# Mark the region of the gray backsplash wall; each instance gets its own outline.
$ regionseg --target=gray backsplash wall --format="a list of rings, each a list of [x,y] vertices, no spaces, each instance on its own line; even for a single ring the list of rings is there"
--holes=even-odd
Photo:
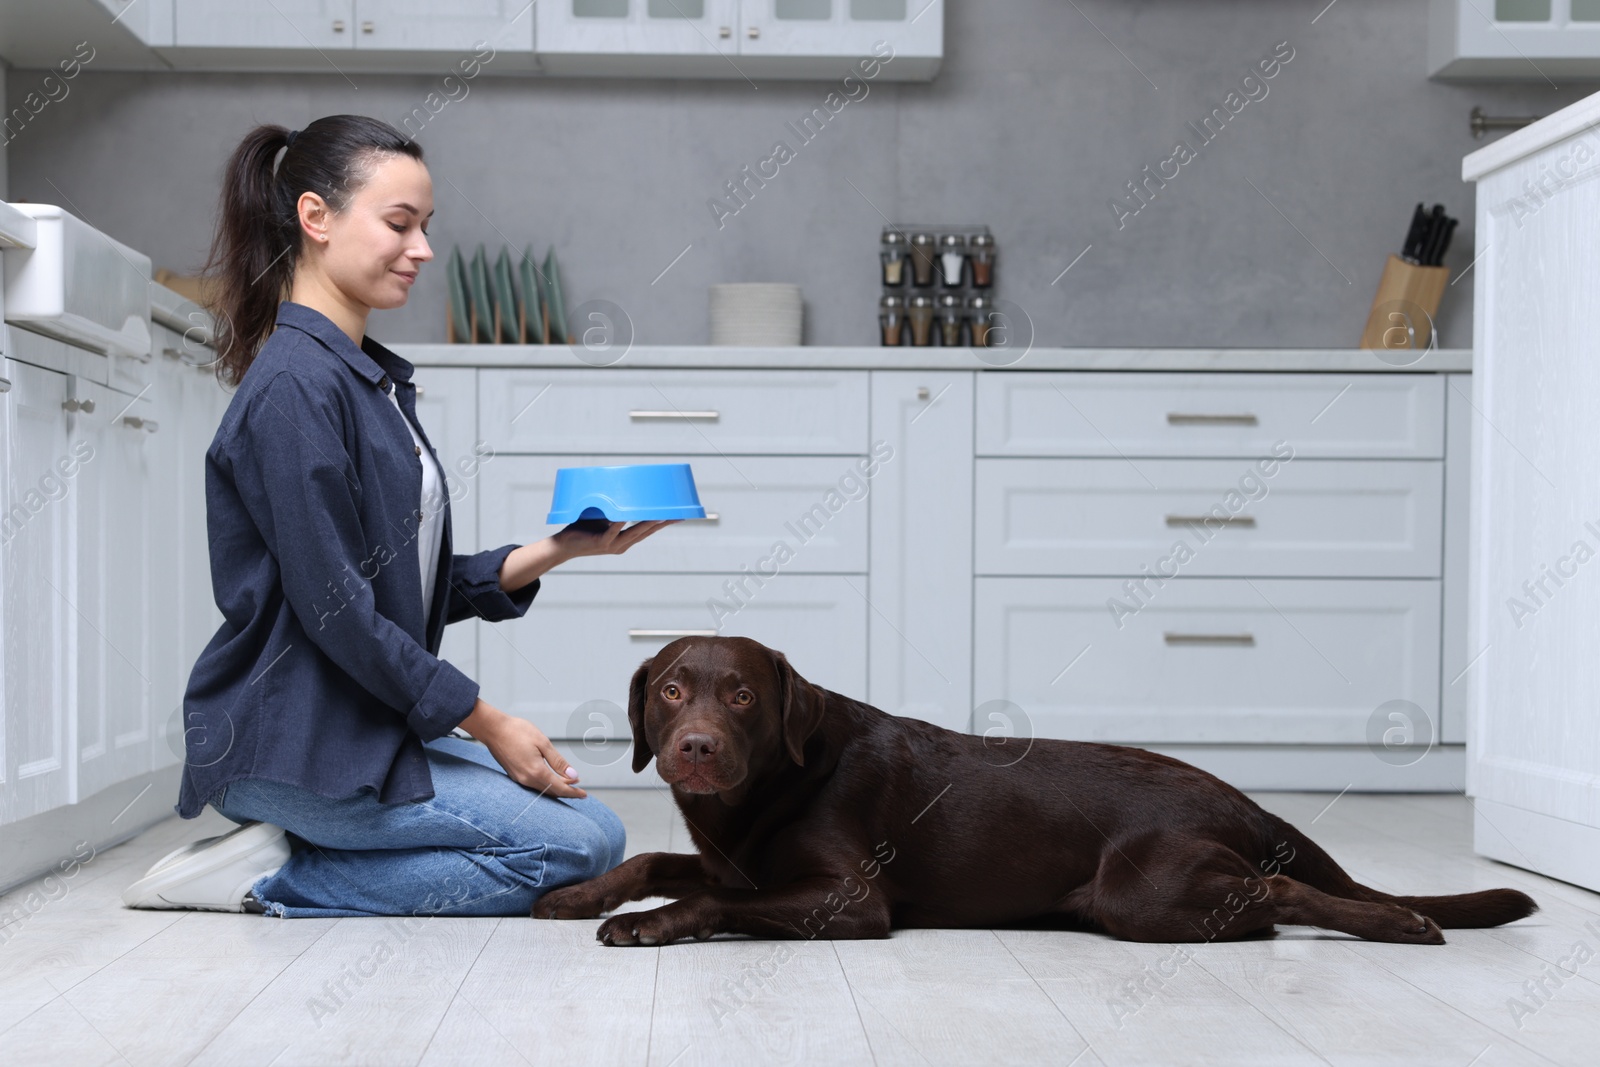
[[[789,281],[804,287],[807,344],[875,344],[876,247],[883,220],[989,224],[1001,245],[998,294],[1027,311],[1039,345],[1355,347],[1387,253],[1397,252],[1414,203],[1440,201],[1462,221],[1447,259],[1455,278],[1473,259],[1473,188],[1460,180],[1460,157],[1485,143],[1471,139],[1467,113],[1475,103],[1496,114],[1546,114],[1593,91],[1594,85],[1442,85],[1425,80],[1426,3],[1421,0],[1164,0],[950,0],[944,68],[933,83],[873,83],[807,144],[786,127],[822,104],[829,82],[478,78],[419,133],[435,180],[434,249],[441,267],[452,244],[558,248],[571,307],[602,298],[627,309],[639,343],[690,344],[707,341],[707,285],[729,281]],[[17,199],[61,203],[163,266],[188,273],[202,263],[213,222],[220,167],[239,137],[257,121],[302,126],[317,116],[353,110],[396,122],[437,85],[456,57],[441,56],[436,71],[407,76],[148,74],[85,70],[67,97],[9,145],[9,191]],[[391,343],[444,340],[444,273],[425,270],[406,307],[373,315],[372,335]],[[1204,146],[1192,129],[1282,41],[1294,57]],[[736,215],[718,221],[708,202],[783,140],[794,156]],[[1180,137],[1198,151],[1136,214],[1119,221],[1112,202],[1171,155]],[[1440,344],[1471,345],[1471,278],[1449,289],[1439,317]],[[39,73],[15,69],[5,74],[11,101],[33,88]]]

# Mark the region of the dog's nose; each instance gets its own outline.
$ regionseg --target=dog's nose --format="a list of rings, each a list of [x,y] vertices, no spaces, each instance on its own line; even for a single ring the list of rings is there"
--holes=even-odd
[[[718,748],[718,741],[709,734],[701,733],[688,733],[681,736],[678,747],[681,753],[691,762],[696,763],[714,756]]]

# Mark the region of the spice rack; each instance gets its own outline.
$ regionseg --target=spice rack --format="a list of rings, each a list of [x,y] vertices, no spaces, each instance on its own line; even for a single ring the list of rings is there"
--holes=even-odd
[[[890,223],[880,235],[880,267],[879,336],[881,346],[940,347],[989,347],[995,309],[994,284],[998,248],[987,225],[934,225]]]

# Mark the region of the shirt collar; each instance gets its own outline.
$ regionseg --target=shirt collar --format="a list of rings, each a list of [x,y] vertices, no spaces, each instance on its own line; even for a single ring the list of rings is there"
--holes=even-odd
[[[284,299],[279,306],[276,323],[291,326],[309,334],[342,359],[357,373],[373,384],[378,384],[386,377],[409,383],[414,369],[413,365],[370,337],[364,336],[358,348],[347,334],[322,313],[305,305]]]

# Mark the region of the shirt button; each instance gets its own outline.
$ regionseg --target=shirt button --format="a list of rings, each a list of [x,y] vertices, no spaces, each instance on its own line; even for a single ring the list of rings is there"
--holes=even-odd
[[[421,449],[419,445],[414,444],[414,449],[416,456],[420,457],[421,453]]]

